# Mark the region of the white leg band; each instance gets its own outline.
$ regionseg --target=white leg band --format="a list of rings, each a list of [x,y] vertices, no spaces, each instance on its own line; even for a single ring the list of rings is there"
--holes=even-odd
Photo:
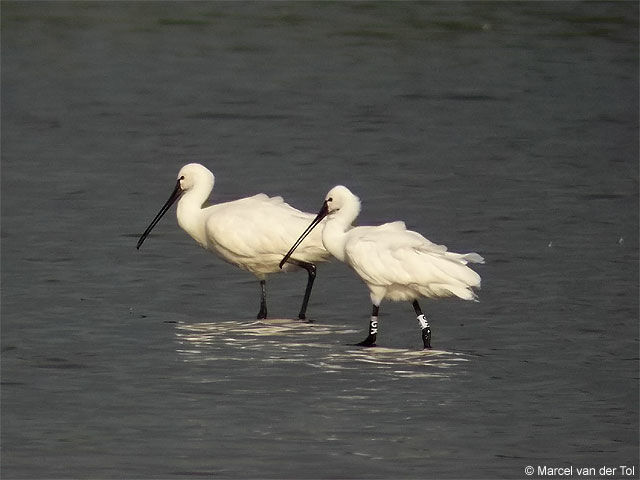
[[[378,328],[378,317],[376,316],[372,316],[370,322],[370,334],[377,334]]]
[[[426,318],[424,314],[422,314],[416,317],[419,323],[421,328],[424,329],[430,327],[430,325]]]

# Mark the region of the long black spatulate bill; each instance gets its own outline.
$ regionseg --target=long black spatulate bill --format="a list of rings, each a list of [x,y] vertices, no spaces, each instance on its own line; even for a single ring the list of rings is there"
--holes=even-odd
[[[151,231],[159,221],[162,217],[182,194],[183,191],[180,185],[181,179],[179,179],[171,195],[139,239],[136,248],[139,249]]]
[[[326,200],[316,217],[302,234],[283,258],[279,264],[279,267],[282,269],[284,265],[291,256],[295,250],[306,237],[313,229],[317,224],[321,222],[324,217],[328,214],[328,206]]]

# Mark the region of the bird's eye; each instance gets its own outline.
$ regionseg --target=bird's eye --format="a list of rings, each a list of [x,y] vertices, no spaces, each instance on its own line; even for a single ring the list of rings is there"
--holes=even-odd
[[[181,181],[185,179],[184,175],[182,176],[180,176],[179,180]]]
[[[326,200],[328,202],[332,202],[333,200],[331,197]]]

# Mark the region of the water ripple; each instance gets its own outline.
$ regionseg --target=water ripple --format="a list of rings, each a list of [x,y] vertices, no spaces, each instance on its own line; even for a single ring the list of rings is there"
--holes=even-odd
[[[469,361],[465,354],[440,350],[414,350],[382,347],[362,348],[348,345],[340,339],[345,335],[352,336],[360,332],[344,325],[316,324],[286,319],[272,319],[253,321],[226,321],[211,323],[177,324],[175,333],[179,344],[178,352],[186,362],[207,362],[224,360],[246,362],[260,361],[270,365],[302,364],[319,369],[326,373],[335,373],[347,370],[361,369],[365,366],[396,377],[411,378],[448,378],[457,367]]]

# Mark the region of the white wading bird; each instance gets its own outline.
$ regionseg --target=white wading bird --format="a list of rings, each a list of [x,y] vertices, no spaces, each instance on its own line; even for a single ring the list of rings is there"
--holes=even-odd
[[[262,194],[229,202],[203,207],[214,187],[214,175],[206,167],[193,162],[181,168],[174,191],[140,238],[137,244],[138,250],[150,232],[177,199],[177,218],[179,226],[204,248],[218,255],[224,260],[252,273],[260,280],[261,292],[260,308],[257,319],[265,319],[267,315],[265,278],[267,274],[280,271],[278,262],[315,215],[294,209],[279,197],[272,197]],[[324,261],[330,256],[323,247],[320,232],[303,243],[297,255],[289,260],[288,269],[304,268],[308,273],[308,281],[298,319],[305,319],[307,306],[316,274],[315,262]]]
[[[373,307],[368,337],[357,345],[364,346],[375,346],[378,324],[379,305],[385,297],[395,301],[406,300],[411,301],[421,328],[424,348],[431,348],[431,331],[429,323],[421,310],[417,299],[423,296],[430,298],[456,296],[465,300],[477,300],[472,288],[479,288],[481,283],[480,276],[468,267],[467,263],[484,263],[484,259],[477,253],[460,254],[449,252],[445,246],[434,244],[416,232],[408,230],[402,221],[375,226],[351,227],[360,212],[360,200],[345,186],[337,186],[329,191],[319,213],[281,261],[281,268],[305,238],[322,219],[328,216],[323,228],[322,239],[324,246],[332,255],[352,268],[368,286]]]

